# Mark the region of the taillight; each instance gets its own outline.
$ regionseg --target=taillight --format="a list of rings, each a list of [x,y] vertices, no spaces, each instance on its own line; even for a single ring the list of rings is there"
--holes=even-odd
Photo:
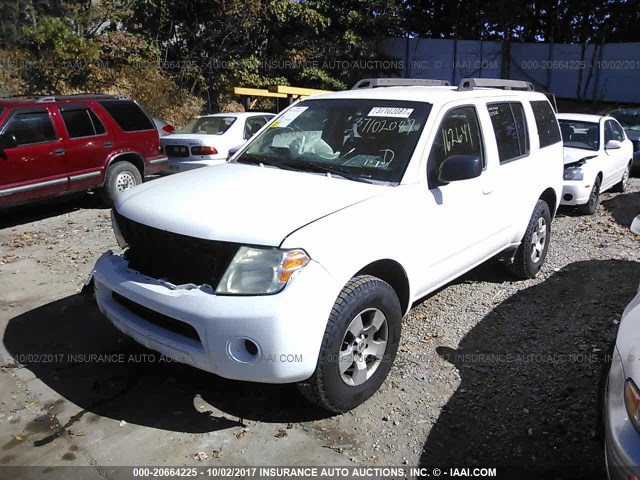
[[[167,124],[167,125],[162,126],[162,130],[170,134],[174,133],[175,131],[174,127],[171,125]]]
[[[218,153],[217,149],[211,146],[197,146],[191,148],[191,154],[194,155],[214,155]]]

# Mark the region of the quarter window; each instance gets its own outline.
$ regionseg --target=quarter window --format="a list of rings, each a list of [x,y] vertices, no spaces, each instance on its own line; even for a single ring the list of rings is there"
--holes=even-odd
[[[42,110],[26,112],[18,112],[10,119],[4,133],[15,137],[17,145],[24,145],[56,141],[57,139],[51,119],[47,110],[42,108]]]
[[[437,185],[438,171],[445,159],[454,155],[472,155],[480,157],[484,166],[484,158],[482,140],[476,109],[470,105],[453,109],[446,113],[438,130],[428,159],[427,168],[429,187],[434,189]]]
[[[625,135],[623,130],[615,121],[607,120],[606,125],[605,134],[607,138],[605,138],[605,143],[611,140],[624,141]]]
[[[539,137],[539,142],[541,148],[560,142],[562,139],[555,114],[549,102],[544,100],[530,102],[532,107]]]
[[[528,155],[529,151],[529,142],[527,124],[522,104],[515,102],[505,103],[488,104],[487,106],[492,123],[496,139],[499,155],[500,163],[505,163],[511,160]]]
[[[146,114],[135,102],[128,100],[109,100],[99,102],[107,111],[120,127],[124,131],[129,132],[133,131],[152,130],[156,129],[154,125]]]
[[[79,108],[61,108],[61,112],[68,134],[70,138],[75,138],[93,136],[103,134],[105,131],[104,126],[93,112],[87,108]]]

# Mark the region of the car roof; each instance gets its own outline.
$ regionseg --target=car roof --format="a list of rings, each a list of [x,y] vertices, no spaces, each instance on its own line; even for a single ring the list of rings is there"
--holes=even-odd
[[[220,113],[203,115],[203,116],[199,118],[208,117],[234,117],[243,118],[251,116],[268,115],[274,116],[275,114],[268,112],[230,112],[228,113]]]
[[[609,117],[604,116],[591,114],[571,113],[557,113],[557,118],[561,120],[572,120],[577,121],[598,123],[601,119]]]
[[[496,88],[477,88],[466,90],[460,90],[455,86],[396,86],[394,87],[366,88],[337,92],[315,95],[307,99],[313,100],[320,99],[368,99],[412,101],[439,104],[465,99],[469,100],[482,98],[493,99],[511,99],[548,100],[542,92],[514,90],[507,90]]]

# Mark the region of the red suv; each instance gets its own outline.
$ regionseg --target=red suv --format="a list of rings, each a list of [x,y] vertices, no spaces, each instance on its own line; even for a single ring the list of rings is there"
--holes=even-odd
[[[100,188],[109,202],[119,193],[140,183],[146,175],[155,174],[167,168],[167,158],[161,151],[158,132],[150,116],[135,102],[127,98],[104,95],[73,95],[69,96],[11,97],[0,98],[0,208],[7,207],[70,193]]]

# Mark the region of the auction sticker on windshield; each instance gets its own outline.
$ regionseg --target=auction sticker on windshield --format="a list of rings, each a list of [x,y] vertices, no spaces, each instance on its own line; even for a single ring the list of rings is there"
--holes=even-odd
[[[380,107],[373,107],[367,116],[372,117],[383,117],[404,118],[408,118],[412,113],[414,109],[408,108]]]
[[[271,124],[271,128],[283,127],[287,126],[309,108],[307,107],[299,106],[297,107],[293,107],[280,117],[278,120]]]

